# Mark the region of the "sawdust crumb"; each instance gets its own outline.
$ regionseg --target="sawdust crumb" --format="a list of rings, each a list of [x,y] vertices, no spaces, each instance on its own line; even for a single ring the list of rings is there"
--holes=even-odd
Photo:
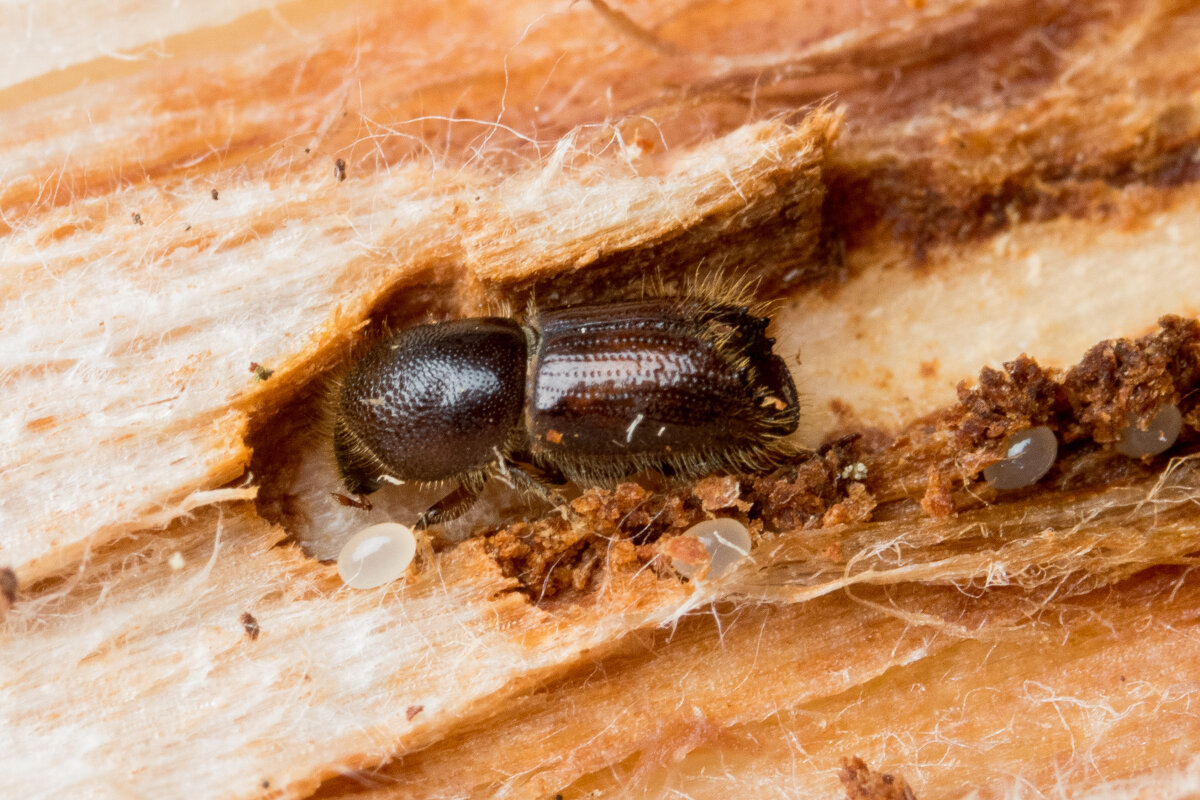
[[[1132,417],[1137,424],[1146,425],[1164,403],[1177,403],[1200,376],[1200,324],[1194,319],[1166,316],[1159,321],[1161,330],[1135,340],[1121,339],[1104,341],[1089,349],[1078,365],[1069,370],[1063,381],[1063,388],[1075,411],[1076,424],[1068,433],[1069,438],[1089,436],[1099,443],[1113,442]]]
[[[0,572],[0,622],[4,619],[8,612],[16,602],[19,583],[15,571],[9,567],[1,567]]]
[[[257,620],[249,611],[241,613],[240,621],[246,634],[252,641],[256,641],[261,633],[261,629]]]
[[[751,504],[740,500],[741,487],[740,483],[736,477],[723,475],[714,475],[699,480],[695,485],[691,493],[699,500],[703,511],[712,512],[730,508],[736,508],[740,511],[745,512],[749,510]]]
[[[956,510],[952,492],[953,482],[945,472],[930,467],[927,472],[926,490],[921,502],[921,506],[925,513],[934,518],[942,518],[952,516]]]
[[[852,482],[846,488],[846,499],[832,505],[822,517],[822,526],[827,526],[868,521],[877,504],[876,500],[861,482]]]
[[[485,535],[486,550],[507,577],[516,578],[528,593],[539,600],[554,597],[568,591],[583,592],[590,586],[593,578],[602,567],[614,571],[627,567],[635,571],[653,559],[658,551],[642,546],[681,531],[703,518],[699,508],[689,505],[681,492],[655,493],[635,483],[624,481],[611,490],[597,487],[589,489],[570,503],[570,520],[558,515],[533,521],[514,522]]]
[[[871,770],[861,758],[856,756],[848,758],[843,757],[839,778],[845,790],[847,800],[916,800],[916,795],[903,777],[889,773],[881,773]]]

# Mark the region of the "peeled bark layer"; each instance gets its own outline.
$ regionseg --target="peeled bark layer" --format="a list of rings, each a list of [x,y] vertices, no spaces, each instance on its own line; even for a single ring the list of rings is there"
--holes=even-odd
[[[30,7],[0,19],[18,53],[0,58],[0,366],[7,404],[0,450],[0,562],[17,576],[0,627],[0,793],[10,796],[370,797],[827,796],[905,784],[917,795],[1181,797],[1198,792],[1196,581],[1197,411],[1200,224],[1200,6],[1189,2],[1076,3],[1042,0],[829,4],[675,2],[610,5],[337,4],[147,9],[117,18],[89,3]],[[776,474],[585,489],[565,518],[494,485],[467,517],[432,535],[405,581],[363,593],[343,587],[328,559],[357,528],[389,518],[409,523],[437,494],[401,486],[380,492],[370,513],[338,505],[322,396],[348,360],[385,327],[543,305],[622,298],[716,274],[751,280],[774,305],[772,331],[804,397],[800,442],[817,451]],[[684,581],[670,563],[686,526],[711,514],[744,519],[755,541],[752,556],[723,578]],[[1035,487],[1000,493],[980,477],[1009,432],[1049,424],[1061,443],[1057,466]],[[1185,431],[1166,455],[1133,461],[1113,450],[1120,428],[1168,401],[1182,406]]]

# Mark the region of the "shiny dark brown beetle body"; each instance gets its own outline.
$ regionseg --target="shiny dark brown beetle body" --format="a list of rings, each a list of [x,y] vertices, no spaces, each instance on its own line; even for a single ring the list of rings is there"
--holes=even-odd
[[[530,473],[560,477],[584,484],[608,481],[651,467],[686,477],[724,468],[755,471],[772,467],[794,451],[784,440],[798,425],[798,400],[791,375],[766,335],[767,319],[753,314],[747,306],[698,299],[664,297],[638,301],[573,307],[535,313],[526,325],[497,316],[410,327],[378,343],[351,367],[337,391],[334,448],[343,481],[350,492],[368,495],[386,482],[455,482],[457,488],[420,518],[421,527],[454,517],[470,506],[490,476],[500,476],[546,495],[545,480]]]

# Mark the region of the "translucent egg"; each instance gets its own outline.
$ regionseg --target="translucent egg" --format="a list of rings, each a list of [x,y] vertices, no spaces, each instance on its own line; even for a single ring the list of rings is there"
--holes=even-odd
[[[374,588],[398,579],[405,573],[415,556],[416,542],[413,532],[408,526],[390,522],[369,526],[353,536],[343,547],[338,558],[338,572],[346,585],[356,589]]]
[[[1044,425],[1013,433],[1005,442],[1005,458],[985,468],[982,475],[993,488],[1004,490],[1018,489],[1031,485],[1044,476],[1055,462],[1058,444],[1053,431]]]
[[[1118,434],[1117,451],[1126,456],[1135,458],[1158,455],[1174,444],[1182,428],[1182,417],[1179,408],[1173,404],[1168,404],[1161,407],[1144,430],[1131,423]]]
[[[701,522],[689,528],[683,535],[694,538],[704,546],[709,555],[709,563],[706,577],[718,577],[726,572],[750,553],[751,541],[747,528],[735,519],[727,518],[719,518]],[[692,564],[674,558],[673,566],[680,575],[690,578],[699,572],[703,565]]]

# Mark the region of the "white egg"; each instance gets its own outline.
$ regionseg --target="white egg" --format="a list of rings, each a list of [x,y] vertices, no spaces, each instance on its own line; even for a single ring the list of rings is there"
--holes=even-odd
[[[711,578],[720,576],[728,571],[738,562],[749,555],[751,544],[749,532],[743,524],[733,518],[719,518],[698,523],[685,531],[683,535],[696,539],[704,546],[709,555],[708,570],[705,577]],[[687,563],[673,558],[673,566],[680,575],[690,578],[697,574],[703,565]]]
[[[1178,406],[1170,403],[1161,407],[1144,430],[1131,423],[1118,434],[1117,451],[1124,455],[1135,458],[1158,455],[1173,445],[1178,437],[1182,427],[1182,417]]]
[[[338,558],[338,572],[346,585],[356,589],[374,588],[393,581],[404,575],[415,556],[416,542],[413,532],[409,527],[393,522],[371,525],[350,538],[342,548]]]
[[[1033,484],[1046,474],[1054,463],[1057,456],[1058,443],[1054,433],[1048,426],[1038,426],[1011,434],[1005,443],[1005,458],[985,468],[982,475],[992,487],[1002,490],[1020,489]]]

